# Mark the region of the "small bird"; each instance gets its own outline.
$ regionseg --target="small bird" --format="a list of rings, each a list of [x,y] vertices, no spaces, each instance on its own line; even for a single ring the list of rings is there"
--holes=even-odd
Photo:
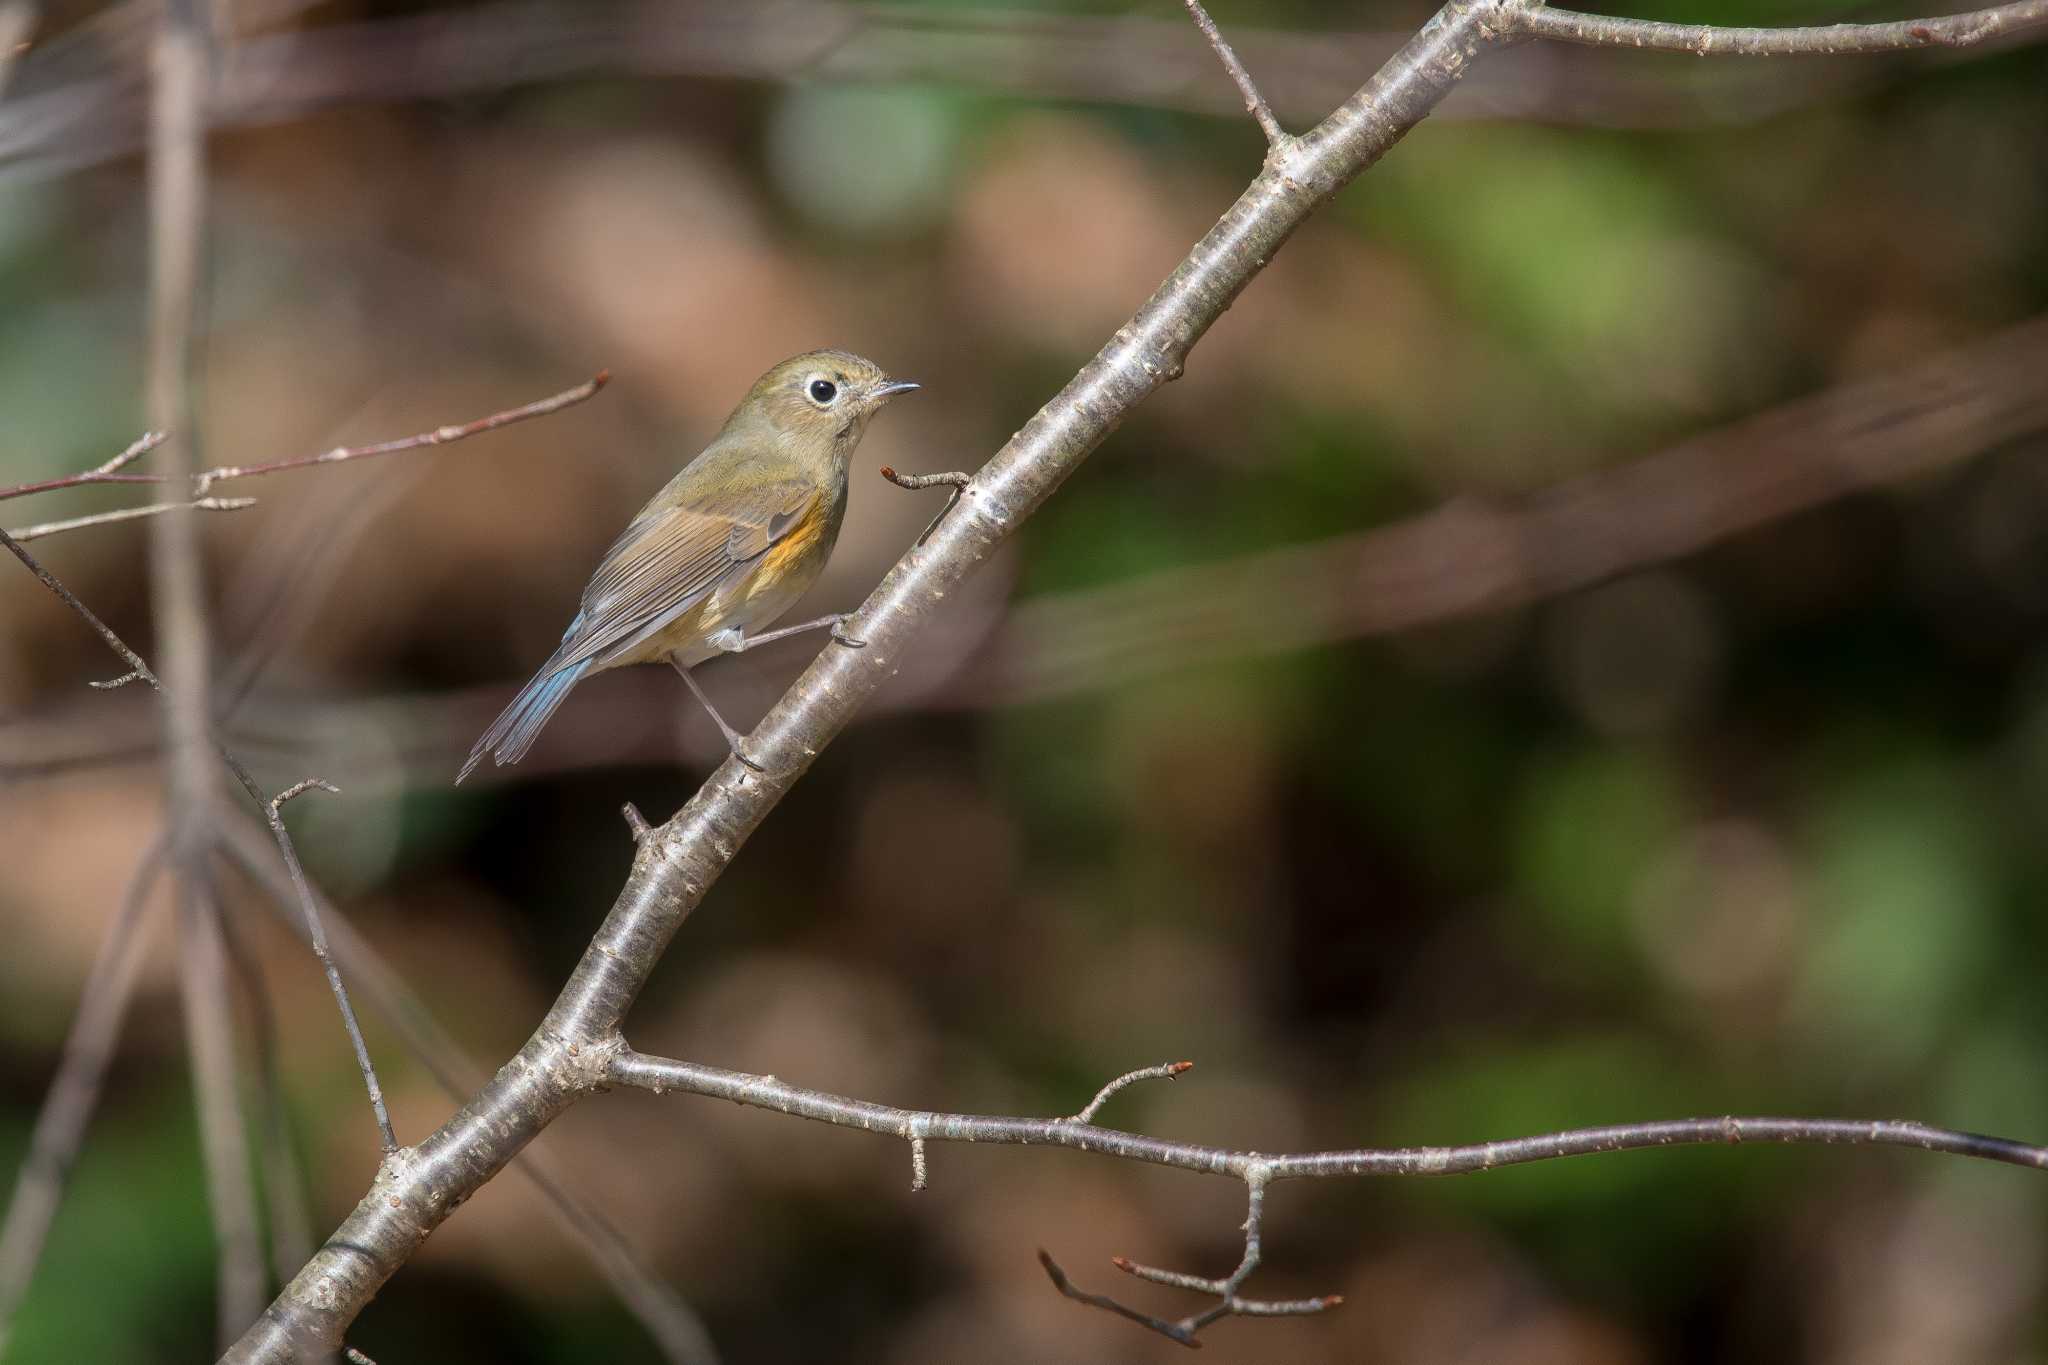
[[[850,648],[864,644],[842,633],[840,614],[758,635],[747,632],[771,624],[813,585],[825,566],[840,529],[847,501],[849,461],[870,419],[888,399],[920,385],[890,378],[875,364],[849,352],[827,349],[798,355],[771,368],[751,389],[709,445],[646,505],[604,555],[557,650],[479,740],[455,780],[459,785],[488,753],[499,766],[517,763],[573,687],[591,673],[629,664],[669,661],[717,724],[736,758],[760,771],[688,670],[706,659],[825,626]]]

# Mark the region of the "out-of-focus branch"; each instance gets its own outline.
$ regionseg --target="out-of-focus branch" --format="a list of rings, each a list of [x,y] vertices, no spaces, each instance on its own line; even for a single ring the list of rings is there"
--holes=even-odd
[[[1517,12],[1511,26],[1528,35],[1580,45],[1658,50],[1705,56],[1829,55],[1890,53],[1932,47],[1963,48],[2048,28],[2048,0],[2019,0],[2013,3],[1963,13],[1874,24],[1843,24],[1798,28],[1745,28],[1679,24],[1580,13],[1540,5]]]
[[[198,529],[194,518],[165,516],[151,522],[150,590],[168,687],[158,688],[166,737],[169,847],[177,907],[180,987],[209,1209],[217,1246],[217,1335],[225,1343],[261,1304],[266,1282],[235,1057],[234,1026],[218,907],[207,884],[206,861],[217,777],[208,753],[211,734],[209,640]],[[150,303],[145,365],[145,405],[152,427],[170,434],[161,446],[169,476],[190,475],[198,469],[192,388],[205,224],[205,113],[211,58],[206,0],[166,0],[152,49],[152,98],[147,162],[150,230]],[[159,506],[176,507],[185,499],[168,483],[159,486]]]
[[[179,979],[209,1208],[218,1245],[217,1276],[218,1331],[226,1341],[259,1309],[268,1283],[254,1189],[247,1124],[241,1100],[230,983],[219,908],[202,863],[184,869],[178,909]]]
[[[1444,1146],[1370,1148],[1278,1155],[1164,1140],[1071,1118],[1023,1118],[909,1110],[793,1085],[783,1080],[642,1054],[620,1045],[603,1065],[608,1081],[654,1092],[702,1095],[918,1144],[951,1142],[1063,1148],[1241,1180],[1251,1196],[1244,1257],[1229,1276],[1212,1280],[1116,1259],[1118,1268],[1142,1278],[1215,1296],[1217,1305],[1177,1322],[1167,1322],[1077,1290],[1044,1252],[1040,1258],[1062,1293],[1119,1313],[1190,1346],[1201,1327],[1231,1313],[1258,1316],[1313,1313],[1336,1304],[1333,1297],[1280,1302],[1240,1299],[1238,1292],[1261,1259],[1260,1226],[1264,1188],[1279,1180],[1468,1174],[1566,1157],[1656,1148],[1747,1143],[1900,1147],[2048,1171],[2048,1147],[1903,1121],[1734,1116],[1658,1121],[1580,1129],[1498,1141]],[[1159,1075],[1182,1063],[1146,1069],[1132,1076]]]
[[[447,1216],[569,1106],[601,1086],[621,1021],[683,921],[776,804],[895,669],[911,641],[949,594],[1040,506],[1138,403],[1179,374],[1193,346],[1310,213],[1386,152],[1446,96],[1478,52],[1503,40],[1489,22],[1502,0],[1453,0],[1363,87],[1319,125],[1275,152],[1237,201],[1109,343],[981,469],[926,543],[909,550],[846,625],[865,648],[827,647],[757,727],[751,740],[763,773],[729,759],[675,817],[640,840],[632,874],[566,986],[527,1045],[456,1116],[417,1147],[391,1154],[358,1207],[227,1356],[234,1363],[301,1360],[334,1350],[361,1307]]]
[[[1628,464],[1587,474],[1513,503],[1460,500],[1393,525],[1312,544],[1154,573],[1132,582],[1025,601],[1014,607],[984,652],[928,702],[978,706],[1040,700],[1217,658],[1290,650],[1332,640],[1385,634],[1514,606],[1577,589],[1644,565],[1679,558],[1749,529],[1852,494],[1921,475],[2048,426],[2048,316],[1931,359],[1791,402]]]
[[[13,1319],[30,1286],[73,1163],[98,1100],[114,1047],[144,960],[146,907],[161,873],[167,839],[160,835],[141,857],[91,967],[54,1076],[42,1104],[0,1228],[0,1358],[4,1358]]]
[[[311,1254],[314,1234],[305,1191],[305,1181],[295,1152],[279,1053],[278,1019],[272,995],[265,981],[261,965],[235,917],[224,913],[219,920],[227,957],[249,1008],[254,1042],[261,1175],[269,1231],[268,1258],[280,1282]]]

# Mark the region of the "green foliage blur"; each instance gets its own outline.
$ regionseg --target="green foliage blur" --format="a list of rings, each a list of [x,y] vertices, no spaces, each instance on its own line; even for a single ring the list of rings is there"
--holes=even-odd
[[[742,853],[683,934],[631,1022],[636,1046],[910,1107],[1072,1113],[1109,1075],[1186,1056],[1193,1073],[1120,1096],[1105,1122],[1260,1151],[1478,1141],[1584,1125],[1731,1112],[1893,1117],[2048,1141],[2048,920],[2048,444],[2038,432],[1533,604],[1367,635],[1311,605],[1401,589],[1272,574],[1273,550],[1338,542],[1451,503],[1504,508],[1772,407],[1977,343],[2048,309],[2048,58],[2038,45],[1974,58],[1784,63],[1726,77],[1684,57],[1578,53],[1605,112],[1433,119],[1297,236],[1164,389],[1092,458]],[[273,787],[318,772],[345,792],[289,808],[312,874],[486,1064],[516,1050],[577,957],[630,860],[621,802],[664,816],[692,791],[717,741],[667,674],[601,680],[578,693],[526,768],[453,792],[460,753],[551,645],[603,545],[769,362],[812,345],[848,345],[927,385],[870,431],[834,570],[792,618],[853,606],[940,504],[873,476],[984,460],[1137,306],[1259,165],[1249,119],[1041,93],[1042,61],[894,81],[680,74],[645,65],[306,110],[214,140],[203,458],[244,463],[458,422],[614,370],[592,405],[447,450],[249,484],[258,508],[206,521],[221,669],[270,656],[226,733]],[[1281,1187],[1254,1293],[1346,1297],[1323,1318],[1218,1324],[1208,1350],[1239,1361],[2007,1362],[2048,1356],[2048,1188],[2040,1175],[1894,1151],[1719,1148],[1586,1158],[1448,1180]],[[1055,1152],[937,1148],[921,1195],[896,1144],[700,1100],[613,1094],[570,1114],[542,1143],[706,1320],[728,1361],[1177,1360],[1180,1348],[1056,1297],[1032,1259],[1043,1245],[1086,1287],[1178,1314],[1186,1297],[1113,1277],[1109,1255],[1219,1275],[1237,1260],[1242,1193],[1225,1183]],[[147,698],[81,689],[116,670],[80,626],[16,573],[0,619],[0,1171],[22,1152],[91,953],[159,816]],[[212,1252],[166,934],[5,1365],[203,1359],[212,1334]],[[0,154],[0,484],[87,468],[137,433],[147,240],[141,161],[128,154],[63,172]],[[365,1313],[350,1339],[377,1362],[654,1361],[654,1349],[527,1186],[505,1178],[464,1208]],[[246,885],[224,881],[244,950],[260,966],[315,1237],[361,1195],[376,1138],[318,974]],[[1220,566],[1267,607],[1258,628],[1193,640],[1111,618],[1056,658],[973,652],[1013,604],[1064,603],[1193,566]],[[48,540],[46,561],[135,643],[148,642],[144,530],[127,525]],[[1269,32],[1410,31],[1427,12],[1239,0],[1216,11],[1276,100],[1301,71],[1259,65]],[[758,716],[808,658],[802,643],[709,666],[706,684],[736,720]],[[1639,17],[1770,24],[1898,17],[1842,4],[1648,0]],[[454,1107],[376,1021],[370,1027],[402,1138],[417,1141]],[[277,22],[282,32],[418,20],[430,6],[334,2]],[[123,504],[134,489],[7,504],[8,526]],[[1028,5],[1028,12],[1179,22],[1158,4]],[[1470,570],[1456,554],[1413,566],[1416,578]]]

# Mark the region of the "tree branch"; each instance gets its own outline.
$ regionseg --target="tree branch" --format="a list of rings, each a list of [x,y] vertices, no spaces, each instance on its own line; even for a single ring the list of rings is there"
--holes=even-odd
[[[1741,28],[1678,24],[1580,13],[1538,5],[1517,8],[1508,22],[1510,28],[1529,36],[1581,45],[1661,50],[1706,56],[1827,55],[1891,53],[1930,47],[1964,48],[2000,37],[2048,28],[2048,0],[2019,0],[2015,3],[1946,16],[1872,24],[1845,24],[1798,28]]]
[[[1022,1118],[909,1110],[797,1086],[780,1079],[641,1054],[619,1045],[604,1064],[608,1081],[657,1093],[695,1094],[903,1140],[919,1146],[935,1142],[1058,1147],[1241,1180],[1250,1199],[1244,1255],[1229,1277],[1210,1279],[1114,1259],[1118,1268],[1143,1279],[1212,1295],[1218,1304],[1172,1323],[1077,1289],[1047,1253],[1038,1256],[1062,1294],[1129,1318],[1188,1346],[1206,1325],[1227,1315],[1270,1316],[1315,1313],[1342,1302],[1335,1296],[1286,1301],[1246,1300],[1238,1292],[1262,1260],[1260,1229],[1265,1186],[1280,1180],[1468,1174],[1566,1157],[1655,1148],[1752,1143],[1902,1147],[2048,1171],[2048,1147],[1900,1121],[1735,1116],[1657,1121],[1579,1129],[1500,1141],[1445,1146],[1370,1148],[1276,1155],[1158,1139],[1093,1124],[1080,1117]],[[1188,1063],[1136,1070],[1105,1088],[1105,1094],[1135,1079],[1179,1073]]]
[[[1276,148],[1284,144],[1288,136],[1275,117],[1265,98],[1247,70],[1199,0],[1182,0],[1197,27],[1208,42],[1243,98],[1246,110],[1256,121],[1266,138],[1269,148]]]

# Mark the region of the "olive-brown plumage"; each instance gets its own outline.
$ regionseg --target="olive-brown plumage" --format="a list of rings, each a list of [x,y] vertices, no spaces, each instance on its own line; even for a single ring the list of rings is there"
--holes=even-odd
[[[593,672],[632,663],[670,661],[703,701],[686,669],[716,654],[747,648],[818,579],[836,541],[846,505],[849,460],[871,417],[890,397],[918,386],[891,379],[870,361],[842,350],[821,350],[788,359],[762,375],[708,446],[652,498],[605,554],[583,594],[581,608],[555,653],[480,739],[456,779],[459,784],[488,753],[500,766],[518,761],[575,683]],[[745,762],[736,733],[712,710],[734,751]],[[838,623],[829,616],[789,632]]]

